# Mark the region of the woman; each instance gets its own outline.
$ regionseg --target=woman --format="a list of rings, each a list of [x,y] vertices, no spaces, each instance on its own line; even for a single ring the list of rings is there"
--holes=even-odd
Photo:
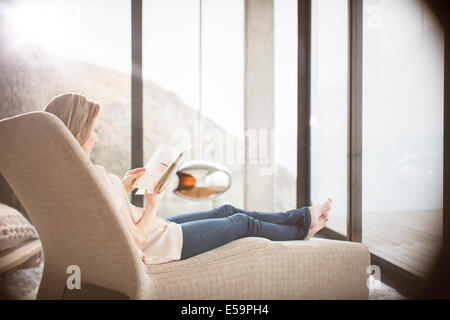
[[[157,210],[165,192],[158,192],[159,185],[154,193],[150,194],[145,190],[145,208],[138,208],[129,203],[127,194],[133,190],[136,179],[144,174],[146,168],[138,168],[127,172],[123,179],[107,172],[103,166],[94,165],[102,183],[108,191],[111,200],[120,210],[122,216],[138,248],[142,250],[144,263],[155,264],[185,259],[218,247],[237,239],[244,237],[263,237],[274,241],[289,240],[308,240],[326,225],[331,207],[331,198],[321,205],[305,207],[284,212],[260,212],[243,210],[227,204],[211,210],[172,216],[164,219],[156,215]],[[71,132],[80,144],[85,154],[89,157],[94,145],[98,143],[97,134],[98,128],[97,117],[100,111],[100,105],[79,94],[63,94],[55,98],[47,105],[45,110],[59,117]]]

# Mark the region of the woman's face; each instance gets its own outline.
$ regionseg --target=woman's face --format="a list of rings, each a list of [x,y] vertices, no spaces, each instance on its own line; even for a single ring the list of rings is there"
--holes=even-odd
[[[97,117],[96,119],[95,117],[94,123],[89,133],[88,137],[86,141],[82,146],[83,149],[87,155],[89,157],[92,150],[95,144],[98,143],[97,135],[98,129]]]

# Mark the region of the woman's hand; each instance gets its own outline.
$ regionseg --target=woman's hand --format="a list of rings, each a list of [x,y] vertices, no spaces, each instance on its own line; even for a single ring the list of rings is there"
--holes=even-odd
[[[134,184],[137,178],[141,177],[145,172],[146,168],[137,168],[127,172],[122,180],[122,182],[127,193],[131,192],[135,189]]]
[[[154,210],[158,207],[165,193],[165,190],[161,192],[159,192],[160,188],[162,184],[160,182],[159,184],[155,186],[154,192],[151,195],[146,188],[145,193],[145,200],[146,198],[145,205],[145,209],[147,210],[151,209]]]

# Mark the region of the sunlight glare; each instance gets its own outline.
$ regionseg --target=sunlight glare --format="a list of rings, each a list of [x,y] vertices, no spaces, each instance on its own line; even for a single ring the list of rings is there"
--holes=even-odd
[[[69,41],[67,36],[70,31],[80,23],[80,19],[79,10],[74,6],[58,6],[56,1],[51,6],[49,1],[22,1],[7,7],[3,8],[7,24],[14,36],[14,41],[17,45],[22,46],[32,45],[40,47],[45,50],[50,54],[58,56],[66,56],[72,48],[77,47],[77,39],[71,36]]]

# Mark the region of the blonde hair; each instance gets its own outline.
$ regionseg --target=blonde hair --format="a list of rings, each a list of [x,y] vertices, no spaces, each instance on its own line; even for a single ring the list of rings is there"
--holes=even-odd
[[[95,119],[98,115],[100,111],[100,105],[97,103],[89,100],[81,94],[70,93],[68,94],[63,94],[56,97],[46,106],[45,111],[53,114],[60,118],[76,139],[82,145],[86,142]]]

